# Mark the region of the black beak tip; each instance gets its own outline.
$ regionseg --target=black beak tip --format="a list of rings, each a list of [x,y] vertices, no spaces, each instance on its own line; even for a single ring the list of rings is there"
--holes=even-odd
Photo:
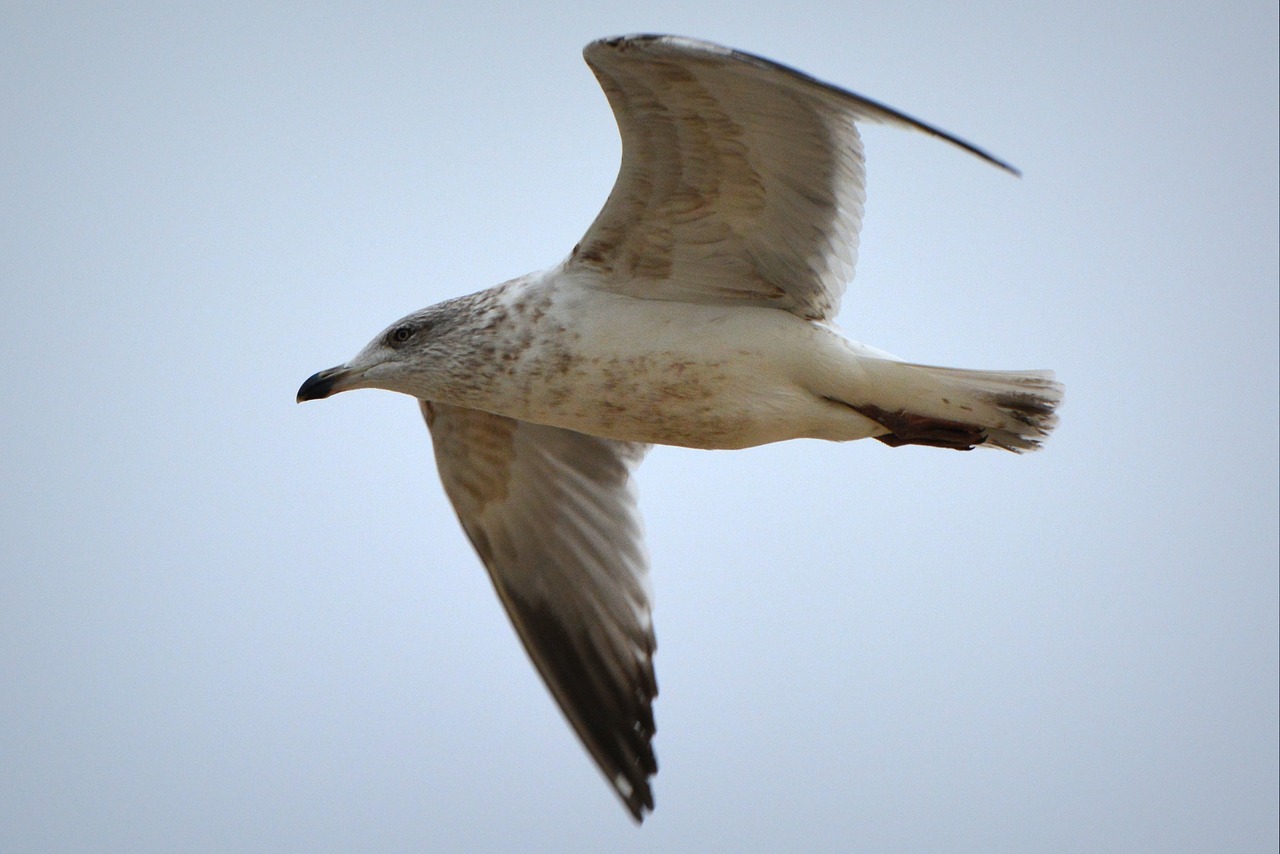
[[[298,390],[296,399],[298,403],[308,401],[325,399],[334,393],[337,378],[341,371],[338,367],[318,372],[307,379]]]

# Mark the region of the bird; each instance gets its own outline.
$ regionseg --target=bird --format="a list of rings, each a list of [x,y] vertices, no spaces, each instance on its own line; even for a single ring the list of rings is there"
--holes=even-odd
[[[623,142],[619,174],[602,210],[564,260],[550,268],[413,312],[390,325],[349,361],[310,376],[296,394],[299,403],[358,388],[383,389],[415,397],[428,427],[442,485],[531,660],[581,742],[637,824],[653,811],[655,654],[649,574],[634,481],[635,470],[652,445],[733,450],[801,437],[842,442],[871,437],[891,447],[918,445],[960,450],[989,447],[1021,452],[1037,449],[1056,424],[1063,389],[1051,371],[973,371],[911,363],[845,337],[832,322],[854,267],[864,204],[864,156],[858,124],[888,125],[934,136],[1015,176],[1018,170],[979,147],[882,104],[761,56],[686,37],[644,34],[601,39],[586,45],[582,55],[607,96]]]

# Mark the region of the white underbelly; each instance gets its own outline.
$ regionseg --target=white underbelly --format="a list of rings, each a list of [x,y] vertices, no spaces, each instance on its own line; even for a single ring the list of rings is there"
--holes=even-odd
[[[594,292],[555,309],[543,320],[558,332],[540,339],[548,344],[527,350],[514,374],[521,411],[513,416],[616,439],[702,448],[738,448],[801,437],[845,439],[868,435],[876,426],[848,408],[812,392],[805,376],[812,374],[832,333],[778,309],[706,306],[634,299]]]

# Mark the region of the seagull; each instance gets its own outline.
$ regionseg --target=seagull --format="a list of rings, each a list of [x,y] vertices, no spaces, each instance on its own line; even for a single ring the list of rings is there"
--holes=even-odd
[[[840,441],[873,438],[887,445],[1034,451],[1054,427],[1062,390],[1049,371],[971,371],[910,363],[844,337],[831,322],[854,266],[864,201],[864,156],[857,123],[887,124],[937,137],[1017,176],[1017,169],[967,142],[879,103],[759,56],[676,35],[636,35],[595,40],[583,52],[611,105],[622,140],[621,168],[608,200],[579,243],[558,265],[411,313],[391,325],[348,362],[307,378],[296,395],[299,403],[358,388],[384,389],[416,397],[431,435],[442,484],[530,658],[580,740],[637,823],[653,810],[655,647],[648,568],[632,474],[652,444],[731,450],[803,437]]]

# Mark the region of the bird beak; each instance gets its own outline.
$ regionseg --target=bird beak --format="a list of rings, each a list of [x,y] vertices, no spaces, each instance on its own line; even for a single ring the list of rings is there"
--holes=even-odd
[[[297,402],[325,399],[332,395],[349,389],[354,386],[353,380],[358,378],[360,374],[345,365],[341,365],[336,367],[324,370],[313,375],[305,381],[299,389],[297,395]]]

